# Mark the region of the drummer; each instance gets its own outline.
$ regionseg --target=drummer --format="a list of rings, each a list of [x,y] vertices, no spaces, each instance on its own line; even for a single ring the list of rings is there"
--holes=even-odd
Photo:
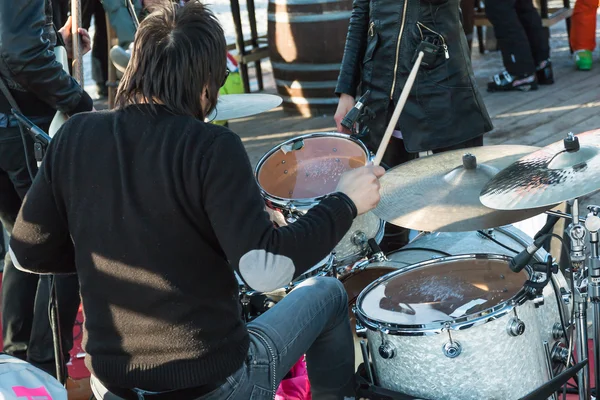
[[[385,173],[381,167],[368,166],[343,174],[336,191],[292,225],[275,229],[266,211],[241,139],[225,127],[201,122],[215,107],[220,87],[226,78],[226,44],[222,28],[212,13],[200,3],[192,0],[183,6],[165,5],[142,21],[136,36],[132,58],[116,95],[117,110],[73,116],[55,137],[15,224],[10,251],[18,268],[38,274],[78,274],[86,317],[84,347],[94,393],[98,399],[137,398],[136,393],[159,392],[180,400],[203,398],[217,399],[273,396],[279,382],[305,353],[314,399],[342,399],[353,394],[354,352],[344,287],[334,278],[308,279],[268,312],[246,326],[241,318],[235,270],[254,290],[267,291],[284,286],[330,253],[352,224],[353,218],[374,208],[379,200],[379,178]]]

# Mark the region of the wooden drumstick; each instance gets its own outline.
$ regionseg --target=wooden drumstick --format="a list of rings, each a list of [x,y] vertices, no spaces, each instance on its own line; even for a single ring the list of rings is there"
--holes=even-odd
[[[71,13],[72,23],[71,27],[73,50],[72,48],[73,56],[73,76],[82,88],[84,86],[83,71],[83,59],[80,36],[78,31],[82,24],[81,7],[81,0],[71,0]]]
[[[377,167],[380,163],[386,150],[396,125],[400,115],[404,107],[415,80],[416,80],[416,76],[422,60],[424,56],[424,52],[420,50],[416,61],[409,75],[406,83],[403,89],[390,121],[380,144],[373,162]]]

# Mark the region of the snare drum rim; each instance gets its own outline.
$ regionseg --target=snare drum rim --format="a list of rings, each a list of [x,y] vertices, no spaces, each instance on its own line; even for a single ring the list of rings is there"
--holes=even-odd
[[[357,144],[365,152],[367,163],[372,161],[373,157],[364,143],[358,139],[350,135],[337,132],[315,132],[291,138],[277,145],[267,152],[257,163],[254,173],[257,184],[264,199],[278,206],[287,209],[291,209],[292,207],[305,207],[309,208],[319,203],[326,195],[310,198],[298,198],[300,199],[285,198],[272,195],[265,190],[260,183],[259,178],[259,172],[266,161],[266,160],[283,146],[300,139],[323,137],[336,137],[349,140]]]
[[[418,325],[401,325],[377,320],[366,315],[361,306],[364,296],[372,289],[388,279],[406,272],[434,264],[450,261],[482,259],[507,261],[507,267],[511,257],[498,254],[465,254],[428,260],[408,266],[384,275],[365,287],[356,300],[356,305],[353,311],[357,319],[365,328],[375,331],[380,331],[385,334],[404,336],[429,336],[436,335],[449,330],[463,330],[490,322],[500,318],[511,312],[526,296],[525,288],[521,289],[511,298],[494,306],[473,314],[447,321]],[[528,265],[525,269],[530,277],[533,272]],[[506,273],[513,273],[508,269]]]

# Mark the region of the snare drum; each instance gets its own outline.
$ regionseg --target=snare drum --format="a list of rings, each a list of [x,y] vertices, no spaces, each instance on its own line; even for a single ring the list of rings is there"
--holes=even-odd
[[[356,301],[356,317],[367,329],[367,338],[375,375],[381,387],[410,395],[439,400],[517,399],[523,396],[545,383],[550,377],[546,362],[540,324],[535,303],[527,299],[524,283],[532,274],[528,267],[519,273],[512,272],[509,268],[510,257],[499,255],[474,254],[447,257],[421,262],[383,276],[366,287]]]
[[[346,134],[325,132],[304,135],[288,140],[269,151],[256,165],[255,175],[268,208],[282,213],[285,223],[292,223],[300,216],[319,203],[323,197],[335,191],[340,178],[343,173],[366,165],[370,160],[370,153],[362,142]],[[334,249],[336,266],[350,264],[364,257],[368,252],[367,240],[374,239],[380,244],[384,233],[384,221],[369,212],[355,218],[351,228]]]

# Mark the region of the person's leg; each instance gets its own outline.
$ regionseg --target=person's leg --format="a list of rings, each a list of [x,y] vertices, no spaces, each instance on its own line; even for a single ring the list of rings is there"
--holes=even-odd
[[[577,0],[574,7],[572,18],[570,34],[570,45],[574,52],[574,60],[577,68],[581,70],[590,70],[592,66],[592,54],[596,45],[596,21],[598,5],[598,0]]]
[[[108,90],[106,83],[108,80],[108,42],[106,16],[104,9],[100,0],[94,0],[94,9],[93,13],[94,17],[94,25],[95,29],[92,52],[92,76],[97,85],[98,93],[102,98],[108,95]]]
[[[536,66],[550,58],[550,52],[548,30],[543,27],[541,17],[537,9],[535,8],[532,0],[516,0],[515,7],[520,21],[526,33],[531,49],[531,53]]]
[[[263,352],[271,358],[271,369],[274,362],[275,370],[270,370],[273,375],[269,386],[277,387],[279,383],[301,357],[306,354],[308,372],[313,399],[317,400],[342,399],[346,396],[354,396],[354,349],[353,338],[348,315],[347,294],[341,282],[334,278],[309,278],[292,291],[281,301],[267,312],[248,324],[248,329],[255,343],[260,349],[262,343]]]
[[[518,16],[516,6],[516,0],[485,0],[485,11],[487,17],[493,25],[499,47],[501,51],[506,73],[501,73],[494,76],[492,82],[488,83],[488,91],[514,90],[534,90],[538,88],[535,79],[536,66],[531,51],[531,47],[525,30]]]

